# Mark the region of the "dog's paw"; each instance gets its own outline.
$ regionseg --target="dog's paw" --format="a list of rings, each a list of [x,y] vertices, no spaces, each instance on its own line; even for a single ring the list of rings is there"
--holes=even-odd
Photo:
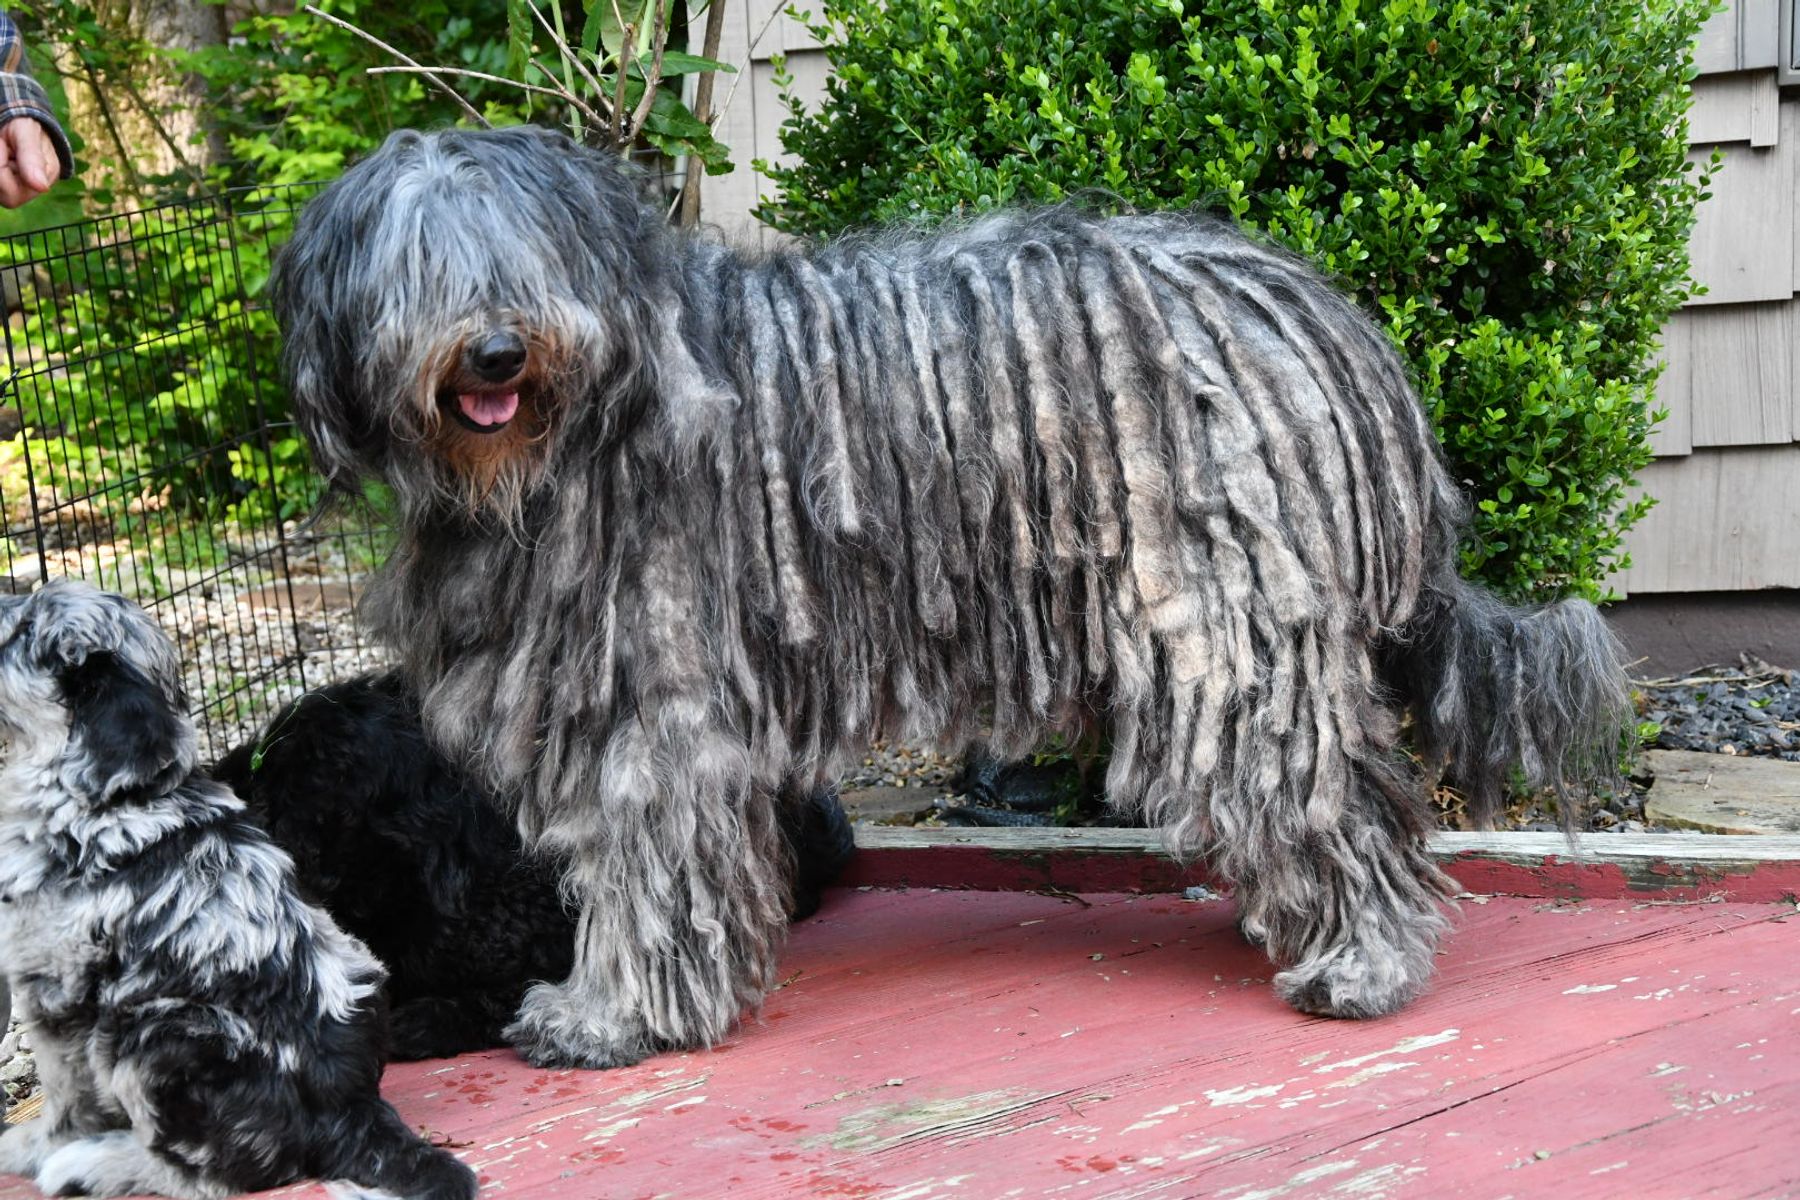
[[[35,1175],[44,1159],[55,1149],[55,1141],[46,1136],[44,1119],[16,1125],[7,1125],[0,1135],[0,1174],[11,1174],[30,1177]]]
[[[1397,1011],[1423,991],[1429,979],[1433,963],[1430,947],[1373,946],[1347,941],[1275,975],[1273,982],[1276,992],[1287,1004],[1304,1013],[1342,1018],[1363,1019],[1387,1015]]]
[[[513,1022],[505,1031],[506,1039],[526,1061],[537,1067],[603,1069],[633,1065],[663,1048],[641,1025],[612,1019],[604,1002],[596,1002],[560,984],[538,983],[528,991]]]
[[[125,1135],[109,1134],[98,1137],[82,1138],[68,1143],[46,1156],[36,1174],[37,1187],[47,1196],[110,1196],[127,1194],[145,1189],[133,1186],[136,1180],[119,1178],[120,1139]]]

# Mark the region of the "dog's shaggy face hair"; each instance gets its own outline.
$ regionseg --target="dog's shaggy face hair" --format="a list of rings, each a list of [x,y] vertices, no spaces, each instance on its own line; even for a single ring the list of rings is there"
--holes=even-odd
[[[381,1055],[380,968],[364,947],[295,894],[290,860],[243,818],[243,806],[227,789],[190,775],[195,748],[174,648],[146,613],[123,599],[75,582],[56,582],[30,597],[0,598],[0,723],[11,746],[0,779],[0,953],[18,1016],[30,1030],[46,1098],[41,1119],[0,1133],[0,1171],[32,1175],[47,1194],[221,1196],[313,1177],[344,1178],[404,1195],[463,1200],[475,1194],[475,1177],[452,1156],[421,1141],[378,1095]]]
[[[527,851],[501,804],[427,742],[415,697],[397,675],[385,673],[328,685],[284,707],[258,738],[231,751],[210,772],[246,802],[250,816],[294,857],[300,888],[376,954],[387,968],[391,1055],[398,1059],[437,1058],[496,1046],[530,984],[565,976],[573,964],[577,914],[559,893],[557,864]],[[792,912],[796,921],[818,910],[823,888],[840,872],[853,850],[849,824],[833,792],[782,802],[780,823],[795,864]]]
[[[1591,605],[1512,610],[1455,576],[1463,507],[1394,350],[1352,304],[1298,261],[1194,214],[1097,218],[1069,208],[998,214],[929,234],[898,231],[755,258],[666,229],[619,163],[539,130],[397,135],[309,205],[280,261],[274,290],[297,413],[321,465],[347,490],[378,477],[398,495],[403,530],[369,609],[418,688],[428,729],[446,750],[518,796],[523,827],[567,858],[565,885],[585,910],[569,981],[532,990],[510,1035],[533,1061],[607,1065],[715,1039],[768,984],[783,922],[781,856],[770,807],[784,785],[817,786],[876,736],[952,745],[979,739],[1009,757],[1102,718],[1112,732],[1109,799],[1165,828],[1177,853],[1205,853],[1236,885],[1244,926],[1281,965],[1277,989],[1300,1009],[1347,1016],[1390,1012],[1425,986],[1442,921],[1425,780],[1396,750],[1401,707],[1410,703],[1426,757],[1451,760],[1477,814],[1491,814],[1511,767],[1546,785],[1608,766],[1625,705],[1616,649]]]

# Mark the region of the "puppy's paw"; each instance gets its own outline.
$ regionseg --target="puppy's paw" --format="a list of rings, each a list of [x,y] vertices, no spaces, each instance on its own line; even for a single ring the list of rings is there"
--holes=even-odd
[[[47,1127],[43,1118],[37,1120],[18,1125],[7,1125],[0,1134],[0,1174],[12,1174],[30,1177],[35,1175],[43,1161],[55,1148],[56,1143],[45,1134]]]
[[[36,1174],[37,1185],[47,1195],[103,1198],[147,1194],[185,1197],[189,1200],[220,1200],[229,1193],[223,1185],[155,1154],[128,1131],[114,1131],[68,1141],[46,1157]]]
[[[121,1195],[145,1189],[133,1186],[134,1180],[117,1178],[120,1153],[116,1144],[119,1134],[93,1138],[83,1138],[68,1143],[46,1156],[36,1174],[37,1187],[47,1196],[104,1196]]]
[[[540,983],[529,989],[513,1022],[505,1031],[505,1038],[527,1062],[542,1068],[566,1067],[601,1069],[633,1065],[663,1047],[637,1022],[616,1019],[604,1002],[585,997],[563,985]]]

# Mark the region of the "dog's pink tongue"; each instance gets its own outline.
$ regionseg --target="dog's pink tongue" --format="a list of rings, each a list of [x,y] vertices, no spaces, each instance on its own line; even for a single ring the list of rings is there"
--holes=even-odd
[[[515,391],[501,394],[483,393],[465,393],[458,396],[461,412],[477,425],[490,426],[503,424],[511,420],[517,410],[519,398]]]

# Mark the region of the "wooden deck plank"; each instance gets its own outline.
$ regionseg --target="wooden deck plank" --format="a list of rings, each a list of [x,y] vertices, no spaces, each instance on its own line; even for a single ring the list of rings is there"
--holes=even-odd
[[[1470,892],[1567,898],[1653,894],[1664,899],[1727,899],[1752,901],[1800,898],[1800,835],[1581,834],[1573,845],[1560,833],[1439,833],[1432,838],[1432,851],[1447,873]],[[890,887],[962,887],[999,890],[1126,891],[1167,892],[1208,879],[1203,866],[1183,866],[1164,855],[1157,830],[1094,828],[913,829],[857,826],[858,851],[844,883]]]
[[[1498,898],[1460,904],[1433,989],[1401,1014],[1374,1022],[1340,1022],[1299,1016],[1273,997],[1266,960],[1236,936],[1231,902],[1150,895],[836,890],[820,916],[797,927],[764,1014],[712,1052],[661,1056],[631,1069],[600,1073],[535,1071],[504,1052],[390,1068],[385,1091],[409,1120],[454,1141],[494,1197],[852,1197],[1213,1196],[1257,1200],[1280,1196],[1742,1196],[1800,1191],[1792,1128],[1800,1109],[1800,926],[1794,905]],[[0,1200],[32,1194],[21,1181],[5,1180]],[[283,1192],[315,1200],[325,1193],[311,1185]]]

